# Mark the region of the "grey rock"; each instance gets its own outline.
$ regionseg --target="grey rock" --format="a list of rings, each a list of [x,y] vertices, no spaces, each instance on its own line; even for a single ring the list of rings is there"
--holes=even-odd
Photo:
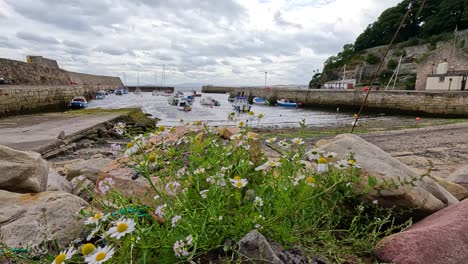
[[[277,256],[268,242],[264,236],[256,230],[252,230],[241,239],[238,243],[239,249],[238,248],[239,253],[248,259],[252,263],[265,263],[284,264],[284,262]]]
[[[448,177],[447,178],[448,181],[456,183],[468,189],[468,165],[465,165],[457,170]]]
[[[107,165],[114,160],[107,158],[99,158],[95,159],[84,160],[80,159],[74,161],[68,162],[70,163],[64,165],[64,168],[67,169],[67,173],[66,177],[70,182],[74,178],[80,175],[83,175],[94,183],[95,183],[98,177],[99,172]]]
[[[46,241],[56,241],[60,247],[66,247],[71,241],[80,237],[82,232],[85,228],[83,219],[78,213],[81,208],[88,206],[86,202],[80,198],[68,193],[60,192],[44,192],[37,194],[21,194],[4,191],[0,191],[0,230],[2,234],[2,242],[9,247],[27,247],[34,248],[39,246]]]
[[[57,138],[63,140],[66,138],[65,132],[63,131],[61,131],[58,136]]]
[[[48,163],[42,159],[41,155],[38,153],[26,151],[18,151],[4,146],[0,146],[0,169],[1,173],[0,182],[0,190],[4,190],[21,193],[29,193],[27,192],[35,193],[45,191],[47,186],[48,172]]]
[[[96,142],[96,144],[100,145],[104,145],[108,144],[107,140],[103,138],[99,138]]]
[[[72,189],[70,184],[66,179],[66,178],[57,173],[54,169],[50,168],[49,169],[47,185],[47,191],[61,191],[69,193],[71,193]]]

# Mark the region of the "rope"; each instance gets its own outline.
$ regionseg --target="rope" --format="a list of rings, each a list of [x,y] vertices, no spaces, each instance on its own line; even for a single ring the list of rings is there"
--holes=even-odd
[[[409,5],[407,11],[400,24],[398,28],[394,34],[392,39],[390,43],[386,49],[383,57],[376,72],[375,72],[371,82],[371,84],[366,94],[366,96],[360,107],[360,109],[358,113],[355,118],[351,132],[351,134],[354,133],[354,130],[360,117],[364,107],[367,102],[370,92],[371,92],[374,85],[381,70],[387,56],[396,39],[412,9],[413,5],[413,3],[417,0],[413,0]],[[426,1],[424,0],[423,4]]]

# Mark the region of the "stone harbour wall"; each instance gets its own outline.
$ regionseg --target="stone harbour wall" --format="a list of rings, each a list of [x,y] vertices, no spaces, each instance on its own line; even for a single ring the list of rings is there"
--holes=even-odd
[[[88,98],[92,97],[100,88],[99,86],[67,85],[45,86],[36,85],[32,86],[24,85],[0,85],[0,116],[6,116],[18,114],[23,114],[35,112],[62,110],[66,108],[71,99],[75,96],[84,96]]]
[[[456,91],[452,92],[444,91],[371,91],[365,108],[390,113],[418,113],[436,116],[445,116],[468,117],[468,92],[464,92]],[[221,93],[229,92],[232,96],[242,94],[251,98],[256,96],[266,98],[273,102],[278,99],[285,98],[300,102],[306,107],[328,108],[337,107],[357,111],[364,100],[366,93],[361,91],[347,90],[302,90],[280,89],[237,88],[229,87],[223,87],[205,86],[202,91],[205,93]]]

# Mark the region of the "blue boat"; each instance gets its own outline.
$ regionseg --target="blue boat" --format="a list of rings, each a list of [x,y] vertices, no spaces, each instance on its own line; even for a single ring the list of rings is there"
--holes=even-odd
[[[79,109],[86,108],[87,106],[87,102],[85,98],[83,97],[74,97],[69,104],[69,107],[72,109]]]
[[[246,97],[239,96],[237,97],[236,97],[232,106],[233,106],[234,111],[239,112],[237,113],[246,112],[250,112],[252,106],[248,103],[248,98]]]
[[[262,105],[268,105],[270,104],[269,101],[261,97],[256,97],[253,99],[253,103],[255,104]]]
[[[287,107],[296,107],[296,108],[302,105],[301,104],[301,103],[296,102],[288,100],[289,99],[280,99],[282,100],[277,100],[277,104],[278,106]]]
[[[128,94],[128,92],[129,92],[127,88],[123,88],[123,94]]]

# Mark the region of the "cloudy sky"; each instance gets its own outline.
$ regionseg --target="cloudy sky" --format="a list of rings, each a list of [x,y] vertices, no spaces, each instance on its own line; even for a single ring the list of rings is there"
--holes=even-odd
[[[125,76],[128,84],[136,83],[139,71],[141,84],[160,82],[163,63],[166,68],[166,84],[192,83],[236,85],[259,85],[264,83],[264,72],[268,72],[268,84],[307,84],[314,69],[320,69],[326,58],[337,53],[344,44],[354,42],[355,38],[387,8],[396,5],[401,0],[0,0],[0,57],[24,61],[27,54],[40,55],[58,60],[60,66],[67,70],[98,74]]]

